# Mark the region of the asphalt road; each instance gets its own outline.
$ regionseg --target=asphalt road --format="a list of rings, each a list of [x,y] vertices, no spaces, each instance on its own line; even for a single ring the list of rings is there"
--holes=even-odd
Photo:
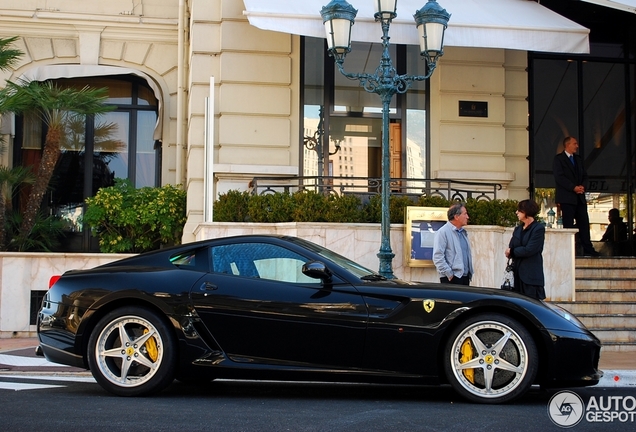
[[[89,376],[74,374],[35,375],[26,373],[14,374],[0,374],[0,421],[3,430],[14,431],[132,431],[366,431],[535,431],[566,430],[555,425],[548,414],[549,401],[558,391],[546,392],[534,387],[520,402],[507,405],[477,405],[464,402],[448,387],[425,387],[337,384],[216,381],[204,386],[191,386],[176,382],[158,396],[141,398],[120,398],[106,393]],[[568,430],[576,431],[633,431],[636,419],[620,420],[636,409],[636,388],[599,388],[575,389],[586,405],[593,399],[596,403],[592,415]],[[607,419],[611,419],[614,406],[618,407],[614,421],[604,423],[601,411],[607,411]]]

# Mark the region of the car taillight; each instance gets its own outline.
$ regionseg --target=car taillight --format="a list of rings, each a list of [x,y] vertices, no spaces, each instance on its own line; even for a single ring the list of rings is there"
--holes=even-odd
[[[61,275],[55,275],[51,277],[49,281],[49,290],[61,277]]]

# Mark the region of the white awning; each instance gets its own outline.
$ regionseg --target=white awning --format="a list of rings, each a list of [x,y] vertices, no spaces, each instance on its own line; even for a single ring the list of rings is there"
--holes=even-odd
[[[618,1],[612,0],[582,0],[587,2],[620,10],[629,12],[636,13],[636,0],[622,0]]]
[[[153,136],[154,140],[162,141],[163,115],[163,99],[161,91],[153,79],[146,74],[140,71],[132,69],[114,66],[92,65],[68,64],[61,64],[57,65],[45,65],[32,68],[24,72],[19,78],[20,80],[31,81],[45,81],[51,79],[104,76],[126,75],[129,74],[138,76],[144,79],[153,92],[158,101],[158,113]]]
[[[526,0],[439,0],[438,3],[450,13],[451,17],[444,41],[445,46],[497,48],[531,51],[579,53],[589,53],[588,29],[532,1]],[[252,25],[261,29],[324,38],[325,34],[319,10],[331,0],[244,0],[245,8],[244,14]],[[427,0],[398,0],[397,7],[398,16],[391,25],[390,36],[393,44],[419,45],[413,14],[423,6]],[[369,0],[349,0],[358,13],[352,31],[352,40],[362,42],[381,42],[381,29],[374,19],[373,3]]]

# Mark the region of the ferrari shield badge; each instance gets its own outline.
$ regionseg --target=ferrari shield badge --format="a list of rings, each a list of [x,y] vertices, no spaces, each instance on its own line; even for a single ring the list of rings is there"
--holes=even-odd
[[[426,312],[429,313],[434,309],[435,305],[435,301],[430,299],[426,299],[424,300],[423,301],[423,307]]]

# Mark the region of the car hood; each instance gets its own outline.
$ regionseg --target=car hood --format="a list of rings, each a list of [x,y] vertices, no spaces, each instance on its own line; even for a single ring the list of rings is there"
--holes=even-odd
[[[538,326],[549,330],[553,330],[592,334],[573,314],[568,314],[574,318],[569,319],[559,312],[560,307],[515,292],[507,291],[496,288],[468,286],[430,282],[413,282],[394,279],[393,280],[373,281],[363,282],[356,287],[359,293],[364,296],[389,298],[405,302],[432,300],[436,302],[451,303],[455,304],[457,309],[463,308],[467,311],[478,308],[486,311],[490,310],[507,311],[522,315]]]

